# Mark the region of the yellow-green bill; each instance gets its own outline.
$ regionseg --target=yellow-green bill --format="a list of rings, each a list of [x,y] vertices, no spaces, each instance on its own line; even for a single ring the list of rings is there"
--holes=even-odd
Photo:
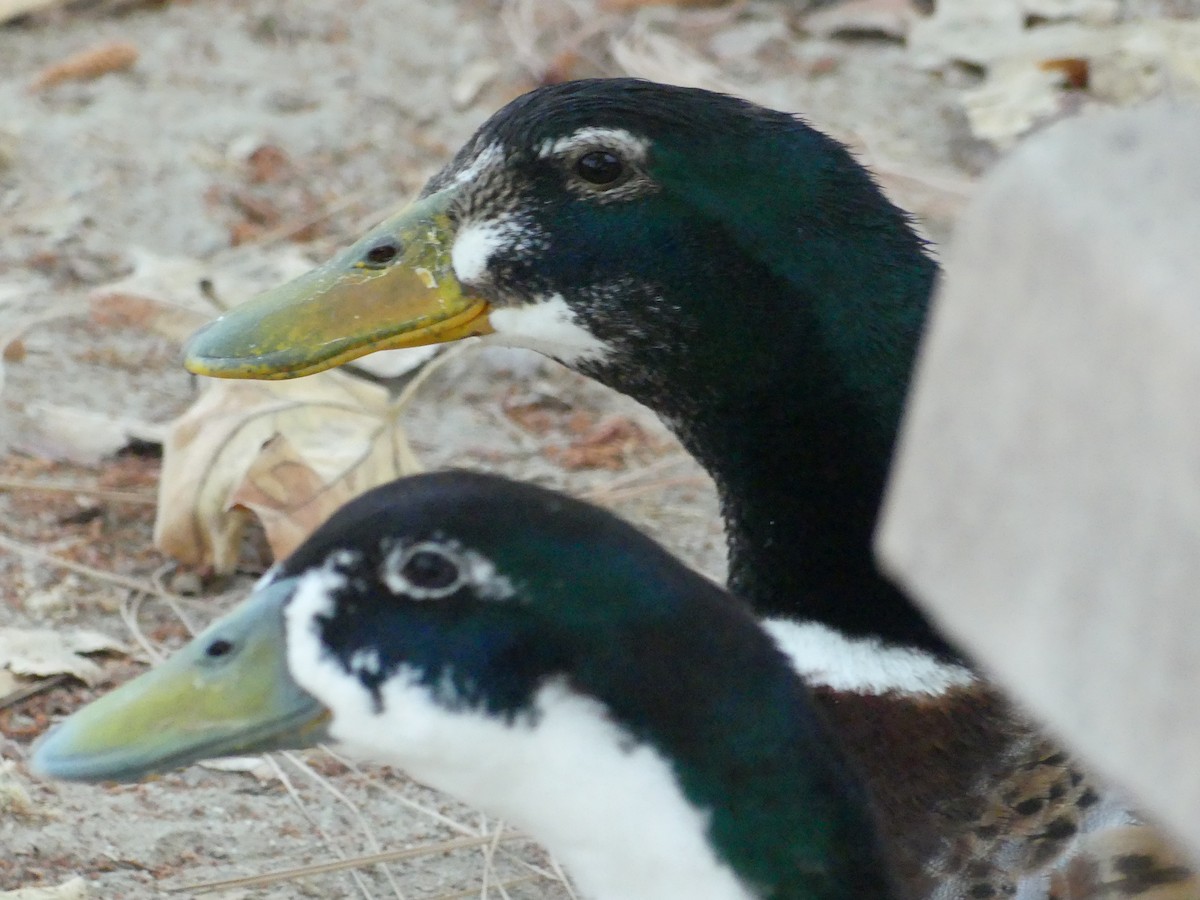
[[[355,244],[311,272],[236,307],[195,333],[185,350],[185,366],[194,373],[216,377],[270,379],[298,377],[331,368],[377,350],[419,346],[489,333],[486,300],[466,293],[454,275],[450,259],[455,230],[446,213],[455,188],[448,188],[418,201],[371,230]]]
[[[129,780],[216,756],[310,747],[326,738],[327,709],[298,686],[288,672],[282,609],[296,585],[285,579],[258,592],[160,665],[74,713],[36,743],[31,761],[34,769],[50,777],[79,781]]]

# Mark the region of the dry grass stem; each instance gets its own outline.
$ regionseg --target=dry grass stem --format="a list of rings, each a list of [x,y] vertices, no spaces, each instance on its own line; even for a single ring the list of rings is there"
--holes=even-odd
[[[370,847],[377,853],[383,852],[383,848],[369,822],[360,809],[346,794],[341,791],[327,778],[307,764],[297,753],[285,752],[280,755],[345,806],[358,824]],[[380,865],[398,900],[405,900],[404,895],[396,881],[391,869],[385,864]]]
[[[264,757],[300,813],[331,851],[343,862],[348,861],[348,856],[327,832],[307,808],[303,799],[293,783],[277,760],[271,754]],[[360,893],[369,900],[374,900],[374,896],[360,873],[356,871],[358,864],[346,866],[348,876],[352,878]]]
[[[152,495],[139,493],[107,490],[86,486],[81,486],[55,482],[47,482],[0,476],[0,490],[25,491],[39,491],[83,495],[107,502],[146,505],[154,505],[156,501]]]
[[[48,565],[77,573],[101,582],[134,591],[159,596],[160,590],[147,581],[110,572],[60,557],[34,546],[0,534],[0,548],[38,561]]]
[[[165,889],[172,893],[192,892],[197,894],[237,888],[257,887],[299,878],[350,870],[354,868],[419,858],[432,855],[483,846],[494,841],[491,835],[458,838],[414,847],[381,852],[372,855],[341,859],[334,861],[255,875]],[[503,836],[502,840],[529,840],[515,833]],[[525,880],[532,880],[540,876],[532,875]],[[469,896],[469,894],[455,894],[450,896]]]

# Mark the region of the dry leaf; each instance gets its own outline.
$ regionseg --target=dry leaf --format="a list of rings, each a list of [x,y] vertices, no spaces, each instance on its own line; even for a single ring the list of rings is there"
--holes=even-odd
[[[0,667],[21,676],[47,677],[59,674],[68,674],[91,686],[99,682],[104,674],[97,664],[86,658],[86,654],[114,652],[127,653],[126,648],[119,642],[97,631],[76,629],[68,630],[11,628],[0,628]]]
[[[246,158],[248,180],[254,184],[276,183],[284,180],[294,169],[290,159],[284,149],[272,144],[261,144],[248,154]]]
[[[64,5],[67,0],[0,0],[0,24],[30,13],[54,6]]]
[[[259,782],[264,783],[275,781],[278,777],[275,769],[261,756],[237,756],[205,760],[198,763],[202,768],[214,771],[244,774],[249,774]]]
[[[91,319],[95,324],[113,327],[138,327],[181,342],[214,315],[214,304],[205,291],[211,280],[215,282],[215,289],[232,298],[249,297],[311,269],[313,264],[293,246],[267,249],[250,248],[214,273],[212,264],[185,257],[168,257],[137,247],[129,249],[135,268],[130,275],[92,290],[88,298]]]
[[[920,68],[935,69],[951,62],[962,62],[983,66],[1010,55],[1021,39],[1024,27],[1024,12],[1015,0],[939,0],[933,15],[913,22],[909,31],[908,46],[914,64]]]
[[[135,441],[161,443],[165,430],[165,425],[134,417],[102,412],[91,409],[35,401],[28,404],[26,410],[29,426],[20,436],[19,445],[22,450],[41,457],[92,467]]]
[[[165,445],[154,541],[160,549],[188,564],[221,573],[231,572],[236,564],[241,537],[249,514],[260,518],[275,557],[283,557],[342,504],[371,487],[421,469],[396,421],[399,410],[384,388],[335,370],[289,382],[215,381],[171,427]]]
[[[730,0],[603,0],[600,4],[601,9],[616,12],[629,12],[646,6],[673,6],[685,8],[706,7],[713,7],[723,5]]]
[[[463,110],[475,103],[483,92],[501,73],[501,67],[491,59],[478,59],[466,65],[459,73],[450,90],[451,101],[456,109]]]
[[[110,42],[78,53],[42,70],[29,87],[34,91],[42,90],[70,80],[91,80],[108,73],[127,70],[135,64],[139,55],[138,47],[128,42]]]
[[[1110,24],[1119,18],[1121,4],[1116,0],[1022,0],[1022,5],[1026,16],[1055,21],[1071,19],[1091,24]]]
[[[621,470],[627,466],[627,457],[640,447],[647,446],[650,442],[646,432],[633,420],[623,416],[614,416],[596,424],[588,413],[578,413],[567,424],[568,429],[577,436],[565,447],[547,447],[545,453],[547,457],[568,470],[589,469]]]
[[[68,881],[54,887],[47,888],[43,887],[24,888],[0,893],[0,900],[86,900],[88,893],[86,882],[80,877],[74,877]]]
[[[823,7],[804,16],[802,20],[805,31],[821,37],[829,37],[837,35],[881,35],[901,40],[906,37],[912,24],[918,19],[918,13],[911,0],[848,0],[830,7]]]
[[[17,776],[16,771],[16,763],[10,760],[0,760],[0,815],[30,819],[39,817],[38,811],[29,794]],[[6,896],[0,893],[0,897]]]
[[[1009,145],[1040,121],[1060,112],[1063,101],[1064,72],[1029,61],[1009,61],[993,67],[986,82],[978,88],[964,92],[962,100],[972,134],[1001,146]]]
[[[745,92],[725,76],[719,67],[679,39],[652,29],[636,21],[624,34],[614,37],[610,43],[610,51],[614,60],[624,74],[677,85],[696,87],[744,96]]]

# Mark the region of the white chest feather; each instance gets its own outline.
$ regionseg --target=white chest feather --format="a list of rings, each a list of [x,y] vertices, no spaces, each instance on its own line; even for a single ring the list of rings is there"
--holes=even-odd
[[[330,733],[353,753],[399,766],[416,779],[510,821],[543,843],[568,871],[583,895],[594,900],[753,900],[731,870],[713,854],[704,838],[709,816],[685,800],[667,762],[651,747],[635,744],[607,718],[604,706],[553,682],[537,692],[535,721],[523,717],[512,723],[475,711],[450,711],[432,700],[430,689],[417,683],[413,673],[398,673],[382,686],[382,714],[376,714],[368,690],[322,652],[312,627],[313,615],[326,610],[325,586],[314,580],[309,591],[302,587],[287,608],[289,665],[299,683],[335,712]]]
[[[939,695],[954,687],[965,687],[976,682],[977,676],[965,667],[941,661],[929,653],[912,648],[887,646],[873,638],[850,638],[821,624],[780,619],[766,619],[763,624],[800,675],[810,685],[874,695],[890,693]]]

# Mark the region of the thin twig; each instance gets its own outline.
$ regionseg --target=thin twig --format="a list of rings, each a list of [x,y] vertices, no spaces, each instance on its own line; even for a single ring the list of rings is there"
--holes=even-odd
[[[148,581],[121,575],[93,567],[57,556],[34,546],[0,534],[0,548],[7,549],[12,552],[110,584],[131,590],[158,596],[162,595],[161,591]]]
[[[29,698],[49,690],[65,682],[71,677],[66,673],[60,673],[18,689],[0,698],[0,710],[11,707]]]
[[[459,821],[409,798],[385,781],[375,781],[377,786],[388,793],[394,802],[427,817],[449,829],[465,836],[478,837],[478,832]],[[501,847],[500,853],[539,877],[553,882],[563,879],[560,868],[556,868],[557,874],[532,863]],[[338,753],[327,745],[320,745],[321,749],[332,758],[360,777],[369,778],[368,774],[352,760]]]
[[[143,505],[155,505],[156,498],[148,494],[101,489],[88,486],[80,486],[57,482],[47,482],[0,476],[0,490],[25,490],[88,495],[99,500],[117,503],[127,503]]]
[[[192,892],[205,893],[238,887],[254,887],[316,875],[333,873],[376,864],[414,859],[430,855],[486,845],[493,841],[493,836],[489,835],[458,838],[413,848],[396,849],[371,855],[339,860],[231,879],[164,889],[172,893]],[[509,833],[502,840],[530,840],[516,833]]]
[[[349,861],[346,854],[333,840],[327,832],[315,818],[308,811],[298,791],[278,761],[272,755],[265,755],[264,759],[271,767],[275,775],[280,781],[286,791],[301,813],[329,848],[344,862]],[[372,895],[361,874],[354,870],[359,866],[355,865],[347,866],[349,874],[365,897],[372,899]]]
[[[142,648],[153,664],[162,660],[165,654],[152,643],[142,630],[138,621],[138,611],[146,596],[145,592],[135,591],[127,595],[120,605],[119,614],[128,631]]]
[[[507,898],[506,888],[538,880],[538,875],[527,875],[516,877],[503,882],[498,882],[495,886],[500,889],[503,895]],[[479,893],[475,888],[436,895],[427,900],[459,900],[463,898],[474,897]]]
[[[351,814],[358,823],[371,848],[377,852],[383,852],[383,848],[369,822],[358,806],[343,792],[336,787],[331,781],[313,768],[295,753],[284,751],[281,755],[300,771],[314,781],[350,810]],[[391,869],[386,864],[380,865],[398,900],[405,900],[403,892],[396,881]]]
[[[595,502],[605,504],[611,504],[627,500],[642,494],[663,490],[672,487],[685,486],[702,487],[709,483],[707,478],[699,475],[689,475],[657,479],[640,484],[636,484],[617,489],[597,488],[584,493],[584,497]]]
[[[550,858],[550,864],[571,900],[579,900],[568,877],[557,860],[552,855]]]

